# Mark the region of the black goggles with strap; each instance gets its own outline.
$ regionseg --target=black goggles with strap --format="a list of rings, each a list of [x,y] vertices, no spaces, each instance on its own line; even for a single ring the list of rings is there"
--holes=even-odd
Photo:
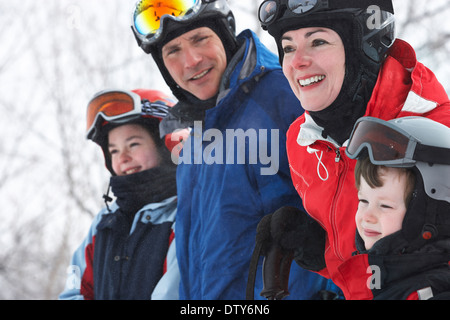
[[[391,123],[377,118],[369,117],[363,117],[356,122],[346,150],[347,156],[352,159],[358,159],[364,156],[366,149],[372,163],[376,165],[382,165],[396,167],[411,167],[415,165],[417,161],[429,163],[442,164],[450,164],[450,149],[427,145],[422,144],[419,140],[410,134]]]
[[[270,25],[281,19],[294,18],[308,15],[317,12],[332,10],[357,9],[361,9],[365,10],[372,6],[378,6],[382,10],[393,13],[393,8],[391,0],[265,0],[260,6],[258,12],[258,16],[263,28],[267,28]]]

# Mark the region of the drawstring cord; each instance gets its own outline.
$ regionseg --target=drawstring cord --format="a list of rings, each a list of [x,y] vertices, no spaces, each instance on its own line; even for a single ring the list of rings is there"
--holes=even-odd
[[[322,161],[323,156],[323,152],[322,150],[319,158],[318,154],[318,150],[315,150],[314,152],[318,160],[317,171],[318,177],[323,181],[327,181],[329,178],[329,173],[325,165]],[[326,176],[327,177],[323,178],[320,172],[320,167],[323,167],[324,171],[325,169]]]

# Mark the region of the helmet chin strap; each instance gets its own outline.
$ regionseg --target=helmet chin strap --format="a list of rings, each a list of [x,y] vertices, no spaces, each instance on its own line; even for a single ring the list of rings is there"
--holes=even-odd
[[[418,250],[428,243],[434,242],[438,239],[450,237],[450,218],[447,216],[450,209],[450,205],[447,201],[437,200],[428,196],[425,190],[422,175],[418,169],[414,166],[413,170],[416,177],[416,185],[413,192],[413,197],[408,206],[403,223],[401,232],[404,238],[408,243],[404,250],[404,253],[411,253]]]
[[[426,220],[419,235],[412,241],[410,243],[405,249],[404,253],[411,253],[419,249],[424,246],[428,242],[435,240],[439,234],[438,228],[435,222],[436,211],[438,207],[435,201],[430,201],[427,205],[426,214]]]
[[[112,202],[114,200],[109,195],[111,188],[111,182],[109,182],[108,185],[107,191],[103,196],[104,201],[107,209],[110,214],[112,212],[110,208],[108,203]]]

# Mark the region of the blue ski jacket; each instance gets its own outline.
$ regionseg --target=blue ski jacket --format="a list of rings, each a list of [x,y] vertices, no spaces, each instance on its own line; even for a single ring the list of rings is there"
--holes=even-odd
[[[292,91],[279,66],[278,58],[263,45],[252,31],[246,30],[238,36],[239,43],[245,43],[229,63],[222,83],[229,83],[219,94],[217,105],[206,111],[205,119],[195,123],[180,155],[177,173],[177,186],[179,201],[176,229],[177,256],[181,275],[180,299],[211,300],[240,300],[245,298],[250,261],[255,244],[256,228],[262,218],[283,206],[294,206],[302,208],[301,201],[292,184],[286,153],[286,133],[290,124],[304,112]],[[288,299],[316,299],[319,291],[324,290],[339,291],[332,282],[314,273],[302,269],[294,263],[291,268]],[[255,288],[255,298],[260,298],[262,287],[261,258]]]

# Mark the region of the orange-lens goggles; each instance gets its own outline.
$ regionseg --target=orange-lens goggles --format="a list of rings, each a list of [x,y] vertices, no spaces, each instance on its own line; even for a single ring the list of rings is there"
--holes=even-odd
[[[140,97],[132,92],[127,92],[111,91],[109,92],[102,92],[91,100],[88,105],[87,112],[87,130],[88,134],[93,130],[98,118],[100,114],[104,120],[113,120],[131,115],[139,115],[142,111]]]
[[[136,9],[134,13],[134,26],[139,33],[143,35],[154,34],[160,28],[161,18],[165,15],[169,15],[175,17],[182,17],[188,13],[192,9],[196,7],[196,5],[201,3],[201,0],[166,0],[162,1],[152,0],[142,0],[136,5]]]

